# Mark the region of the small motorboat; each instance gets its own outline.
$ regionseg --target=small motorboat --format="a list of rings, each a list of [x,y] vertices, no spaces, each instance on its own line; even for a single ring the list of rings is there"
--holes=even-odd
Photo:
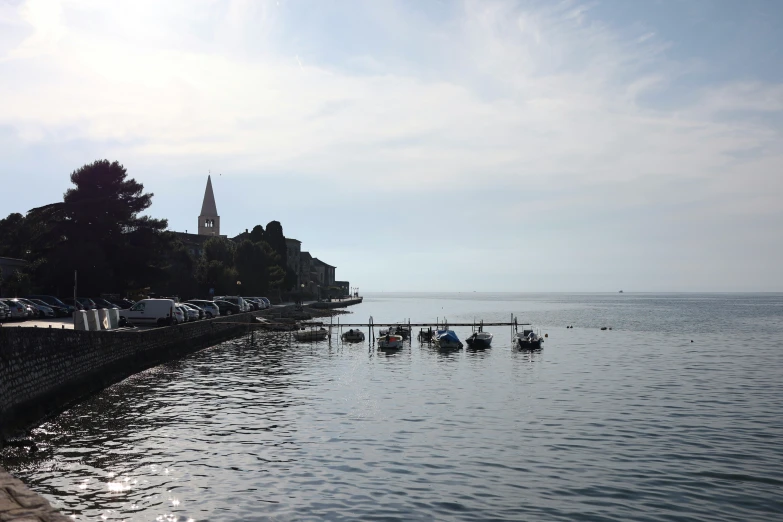
[[[402,348],[403,344],[403,340],[402,336],[387,333],[387,334],[378,338],[378,349],[397,349]]]
[[[391,333],[401,336],[405,340],[410,339],[411,335],[411,331],[410,327],[402,325],[397,325],[391,328]]]
[[[328,331],[324,327],[307,329],[301,329],[294,332],[294,336],[297,341],[317,341],[326,339],[328,335]]]
[[[540,349],[544,339],[531,328],[527,328],[523,327],[523,331],[516,333],[515,342],[520,349]]]
[[[357,329],[352,329],[343,333],[341,337],[344,342],[362,342],[366,339],[364,333]]]
[[[438,347],[442,349],[460,349],[464,346],[453,330],[437,330],[433,338],[433,342],[437,344]]]
[[[418,334],[418,338],[419,342],[424,343],[429,343],[433,342],[434,333],[429,326],[426,330],[422,328]]]
[[[493,336],[490,332],[476,331],[469,337],[466,340],[467,345],[472,348],[485,348],[490,347],[493,337]]]

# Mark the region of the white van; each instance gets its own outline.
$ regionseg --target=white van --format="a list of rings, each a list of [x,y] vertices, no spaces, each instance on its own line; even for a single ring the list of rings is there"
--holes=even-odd
[[[178,322],[176,315],[172,316],[174,311],[175,303],[172,299],[142,299],[126,310],[120,310],[120,324],[159,326],[174,324]]]

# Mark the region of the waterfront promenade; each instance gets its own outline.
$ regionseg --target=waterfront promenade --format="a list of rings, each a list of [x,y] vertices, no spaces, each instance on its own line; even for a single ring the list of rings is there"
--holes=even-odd
[[[1,349],[5,363],[0,369],[0,376],[5,385],[0,387],[0,420],[3,425],[0,436],[14,436],[82,398],[141,370],[201,349],[227,339],[251,332],[251,326],[256,319],[292,308],[292,304],[282,304],[270,309],[163,328],[145,328],[136,333],[131,329],[114,332],[74,331],[71,318],[27,321],[23,323],[5,323],[0,330]],[[61,522],[70,519],[57,513],[44,498],[29,490],[23,483],[0,468],[0,522]],[[331,308],[344,307],[362,301],[353,299],[325,303]],[[313,303],[305,303],[306,308],[316,308]]]

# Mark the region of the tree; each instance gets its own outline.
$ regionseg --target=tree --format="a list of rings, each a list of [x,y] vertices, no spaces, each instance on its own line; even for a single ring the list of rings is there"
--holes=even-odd
[[[0,221],[0,256],[22,259],[27,259],[30,248],[30,240],[32,233],[32,222],[20,213],[12,213]]]
[[[234,243],[224,238],[218,237],[212,237],[204,243],[204,255],[207,261],[217,261],[231,267],[234,261],[234,253],[235,247]]]
[[[287,265],[287,247],[282,226],[278,221],[272,221],[267,224],[265,235],[266,241],[274,252],[275,254],[269,270],[270,274],[270,288],[276,290],[278,294],[278,299],[280,296],[280,291],[285,282]]]
[[[264,228],[260,225],[256,225],[251,231],[249,235],[250,240],[256,243],[261,242],[266,240]]]
[[[244,240],[237,248],[235,254],[235,266],[238,273],[239,279],[242,283],[242,292],[246,295],[263,295],[267,293],[269,286],[268,258],[265,252],[261,242],[255,243],[249,240]]]
[[[150,206],[153,194],[143,192],[143,185],[128,177],[126,169],[116,161],[98,160],[73,172],[70,178],[75,187],[68,189],[61,202],[31,210],[28,215],[35,226],[32,243],[35,255],[41,259],[36,271],[38,284],[46,291],[55,290],[62,291],[63,281],[71,281],[74,269],[79,272],[79,294],[94,295],[105,292],[124,293],[130,289],[157,285],[165,281],[166,254],[170,248],[172,237],[164,232],[167,226],[167,220],[138,215]]]
[[[195,275],[196,267],[196,262],[193,257],[183,243],[179,241],[175,241],[172,245],[172,248],[167,257],[169,263],[166,267],[166,280],[162,288],[163,295],[174,295],[182,297],[189,296],[194,296],[199,293]]]
[[[204,242],[204,254],[198,270],[199,278],[199,284],[206,289],[214,288],[216,295],[234,294],[237,288],[238,274],[234,266],[234,257],[235,247],[233,243],[224,238],[214,237]]]
[[[277,253],[280,257],[280,266],[285,267],[287,263],[287,247],[282,227],[279,221],[271,221],[267,225],[264,239]]]

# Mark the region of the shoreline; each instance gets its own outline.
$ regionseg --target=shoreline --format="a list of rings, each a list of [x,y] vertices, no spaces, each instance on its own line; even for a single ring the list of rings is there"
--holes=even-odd
[[[4,443],[61,413],[77,402],[139,372],[246,334],[255,335],[255,331],[284,331],[298,328],[300,321],[340,314],[338,309],[361,303],[362,298],[322,303],[332,306],[312,306],[319,303],[308,303],[302,312],[295,312],[294,304],[173,326],[138,330],[77,331],[72,329],[5,327],[0,328],[0,451]],[[71,520],[54,509],[44,497],[28,488],[25,484],[0,466],[0,520],[11,522],[18,521],[64,522]],[[263,319],[267,328],[258,322]]]

